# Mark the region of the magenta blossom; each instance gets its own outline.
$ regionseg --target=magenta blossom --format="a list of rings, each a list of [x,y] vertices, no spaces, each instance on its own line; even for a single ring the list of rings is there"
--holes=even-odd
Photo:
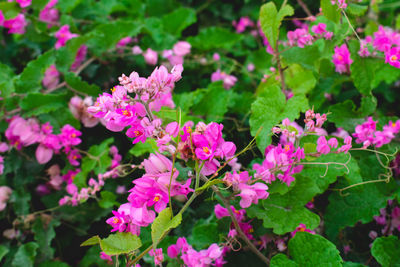
[[[229,89],[234,86],[237,81],[237,79],[235,76],[227,74],[224,72],[222,72],[218,69],[217,71],[213,73],[211,77],[211,81],[213,82],[221,80],[223,81],[223,85],[225,89]]]
[[[306,225],[301,223],[301,225],[300,223],[298,227],[296,227],[296,228],[292,233],[291,231],[291,236],[294,237],[297,232],[307,232],[313,234],[315,234],[315,232],[309,229],[307,229]]]
[[[145,60],[145,62],[149,65],[156,65],[158,60],[158,56],[157,52],[153,50],[150,48],[149,47],[143,55]]]
[[[57,9],[55,8],[54,8],[58,1],[59,0],[50,0],[40,12],[39,15],[39,20],[50,24],[48,26],[50,27],[58,22],[59,18],[59,13]]]
[[[18,14],[15,18],[6,20],[4,20],[3,26],[9,29],[8,33],[12,33],[23,34],[25,33],[25,27],[26,27],[28,23],[26,22],[24,14]]]
[[[70,26],[68,25],[64,25],[55,33],[55,38],[56,36],[57,40],[55,44],[55,48],[58,49],[66,45],[67,41],[78,36],[78,34],[74,34],[70,32]]]
[[[333,56],[332,62],[335,64],[336,72],[341,73],[350,73],[350,65],[351,65],[353,61],[350,57],[350,53],[345,43],[341,47],[336,46],[335,49],[335,53]]]
[[[55,65],[51,65],[45,72],[44,77],[42,82],[44,87],[45,87],[48,89],[52,89],[56,87],[59,83],[59,76],[60,74]]]

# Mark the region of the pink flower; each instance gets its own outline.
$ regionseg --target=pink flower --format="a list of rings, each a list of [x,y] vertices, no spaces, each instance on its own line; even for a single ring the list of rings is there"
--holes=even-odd
[[[190,53],[191,47],[190,43],[189,43],[185,41],[178,41],[173,47],[173,51],[175,55],[183,57],[184,56]]]
[[[159,249],[153,249],[149,251],[149,255],[153,257],[154,257],[154,263],[157,267],[157,265],[162,265],[163,260],[164,262],[164,257],[162,252],[162,248],[157,248]]]
[[[371,54],[370,53],[367,46],[366,42],[363,40],[361,40],[360,45],[360,50],[358,52],[359,56],[362,57],[367,57]]]
[[[237,80],[237,79],[235,76],[227,74],[224,72],[222,72],[218,69],[217,71],[213,73],[211,77],[211,81],[213,82],[221,80],[223,81],[223,85],[225,89],[229,89],[233,86],[234,86]]]
[[[126,216],[122,213],[120,213],[116,211],[112,211],[114,217],[112,217],[106,220],[106,223],[112,226],[114,228],[110,231],[112,232],[116,231],[123,232],[125,231],[127,222]]]
[[[317,25],[312,26],[312,31],[316,34],[323,35],[327,32],[326,29],[326,24],[322,23],[320,23]]]
[[[48,89],[52,89],[56,87],[59,83],[59,76],[60,74],[56,68],[56,66],[55,65],[51,65],[45,72],[44,77],[42,82],[44,87],[45,87]]]
[[[0,26],[3,26],[4,24],[5,19],[3,14],[1,10],[0,11]]]
[[[78,137],[82,135],[82,133],[71,126],[72,125],[66,124],[68,125],[64,125],[61,129],[61,133],[59,136],[60,140],[64,147],[75,146],[80,144],[81,143],[81,139]]]
[[[290,31],[287,33],[288,43],[291,46],[296,46],[296,45],[302,48],[305,46],[310,45],[313,43],[313,38],[311,34],[310,35],[307,28],[299,28],[294,31]]]
[[[0,186],[0,211],[3,211],[5,209],[6,205],[7,202],[9,198],[12,193],[12,189],[10,187],[6,186]]]
[[[254,24],[249,17],[245,16],[247,17],[241,17],[237,23],[234,20],[232,24],[236,27],[236,31],[237,33],[241,33],[244,32],[247,27],[253,27],[254,25]]]
[[[53,154],[53,150],[42,144],[37,147],[35,155],[36,155],[36,158],[39,164],[44,164],[48,162],[52,158]]]
[[[100,258],[104,260],[112,262],[112,260],[111,256],[108,255],[103,252],[100,252]]]
[[[397,68],[400,68],[400,48],[398,47],[393,47],[385,53],[385,62]]]
[[[243,208],[248,208],[252,203],[257,204],[259,199],[265,199],[268,197],[269,193],[267,192],[268,188],[268,186],[262,183],[256,183],[252,185],[241,184],[239,185],[239,189],[241,190],[240,194],[236,195],[241,197],[240,206]]]
[[[131,42],[132,40],[132,38],[128,36],[128,37],[123,38],[119,41],[118,42],[116,45],[117,48],[121,48],[125,46]]]
[[[143,51],[142,50],[138,45],[135,45],[134,47],[133,45],[132,52],[135,56],[136,55],[142,54]]]
[[[331,0],[332,5],[333,5],[337,4],[340,9],[345,9],[347,7],[346,0]]]
[[[157,52],[153,50],[150,48],[149,47],[143,55],[145,60],[145,62],[149,65],[156,65],[158,60],[158,56]]]
[[[336,46],[335,49],[335,55],[334,53],[333,58],[332,62],[335,64],[336,70],[336,72],[341,73],[350,73],[350,65],[351,65],[353,61],[350,57],[350,53],[345,43],[341,47]]]
[[[59,0],[50,0],[43,9],[43,10],[40,11],[39,16],[39,20],[49,23],[49,28],[52,25],[57,23],[59,19],[59,13],[57,9],[55,8],[54,8],[58,1]]]
[[[323,154],[328,154],[330,152],[330,148],[326,139],[325,136],[320,136],[317,141],[317,152]]]
[[[31,5],[32,0],[16,0],[16,1],[20,6],[21,8],[25,8]]]
[[[85,45],[81,45],[76,54],[75,60],[72,64],[70,69],[72,70],[70,71],[76,71],[80,66],[85,59],[86,58],[87,52],[88,47]]]
[[[28,23],[26,22],[25,17],[23,14],[20,14],[15,17],[15,18],[7,20],[4,20],[3,26],[9,29],[8,33],[12,33],[23,34],[25,33],[25,27],[26,27]]]
[[[297,232],[307,232],[313,234],[315,234],[315,232],[309,229],[307,229],[306,225],[301,223],[291,234],[292,237],[294,237]]]
[[[219,61],[220,59],[220,55],[218,53],[214,53],[213,56],[213,60],[215,61]]]
[[[63,25],[55,34],[55,36],[57,39],[55,46],[56,50],[57,49],[66,45],[67,41],[78,36],[78,34],[74,34],[70,32],[70,28],[69,25]]]

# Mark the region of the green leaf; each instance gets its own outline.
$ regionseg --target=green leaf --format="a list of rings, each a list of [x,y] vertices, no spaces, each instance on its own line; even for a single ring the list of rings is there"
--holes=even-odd
[[[208,247],[213,243],[218,243],[219,239],[219,236],[218,227],[217,223],[211,223],[207,224],[202,224],[198,225],[193,228],[192,235],[189,243],[193,245],[198,249],[203,249]]]
[[[6,247],[2,245],[0,245],[0,263],[2,259],[9,251],[10,250]]]
[[[294,96],[286,102],[286,98],[279,86],[275,85],[265,87],[264,83],[260,86],[263,93],[252,103],[251,108],[250,125],[251,133],[254,137],[261,127],[263,128],[257,138],[257,144],[260,150],[264,151],[271,141],[270,137],[272,127],[276,125],[281,121],[286,118],[293,120],[299,117],[300,113],[306,111],[308,107],[308,100],[302,95]]]
[[[83,246],[90,246],[94,245],[99,244],[101,239],[100,238],[97,234],[96,236],[94,236],[90,238],[82,243],[81,244],[80,246],[82,247]]]
[[[84,0],[59,0],[57,3],[56,7],[62,12],[64,13],[68,13],[70,12],[82,2]]]
[[[85,81],[82,80],[80,76],[78,76],[73,73],[69,72],[65,74],[65,80],[69,86],[70,86],[75,90],[82,93],[93,96],[97,96],[101,94],[101,90],[97,85],[93,84],[89,84]]]
[[[277,254],[271,258],[270,267],[295,267],[299,265],[295,262],[289,259],[286,255],[279,253]]]
[[[330,20],[336,23],[338,23],[341,16],[340,11],[340,10],[337,5],[332,5],[331,0],[321,0],[321,8],[324,16]]]
[[[0,9],[2,12],[5,18],[5,19],[9,19],[14,18],[20,13],[20,8],[16,2],[1,2],[0,5]]]
[[[35,257],[37,253],[36,252],[37,248],[39,247],[37,243],[32,242],[28,242],[28,243],[21,245],[18,249],[17,253],[16,253],[12,262],[12,266],[15,267],[20,267],[22,266],[26,267],[30,267],[34,266]]]
[[[192,113],[200,115],[207,115],[207,122],[213,121],[218,122],[222,121],[226,112],[228,111],[228,107],[233,105],[234,92],[231,90],[226,90],[223,88],[222,81],[220,81],[213,83],[209,84],[208,88],[203,90],[204,92],[202,99],[198,103],[192,107]]]
[[[343,259],[341,259],[339,251],[336,249],[335,245],[323,237],[319,235],[315,235],[305,232],[298,232],[289,242],[289,246],[288,246],[290,254],[294,261],[300,265],[298,266],[342,266]]]
[[[167,208],[162,211],[159,214],[156,218],[151,226],[151,233],[153,244],[154,249],[160,241],[167,232],[171,229],[175,228],[180,225],[180,224],[182,220],[182,215],[183,214],[179,213],[177,215],[172,218],[171,219],[172,215],[171,212],[169,208]]]
[[[49,94],[33,93],[29,93],[25,97],[21,99],[20,104],[21,109],[25,111],[26,116],[35,116],[57,110],[65,105],[65,103],[69,101],[67,94]]]
[[[314,88],[317,82],[316,78],[314,76],[312,71],[308,70],[306,70],[299,65],[297,64],[293,64],[289,66],[289,67],[285,72],[285,80],[287,85],[292,91],[295,95],[300,94],[306,94]]]
[[[101,240],[100,243],[101,248],[104,253],[111,256],[112,255],[127,254],[132,252],[136,250],[142,246],[142,245],[141,241],[139,237],[130,233],[126,233],[119,232],[110,235],[106,238]]]
[[[180,37],[183,30],[197,21],[196,17],[196,13],[194,9],[181,7],[181,8],[176,9],[172,12],[163,16],[162,19],[163,26],[165,30],[166,31],[178,37]]]
[[[14,210],[17,215],[25,215],[29,213],[29,205],[26,205],[26,203],[29,203],[31,199],[31,195],[22,189],[18,189],[20,190],[14,190],[12,193],[10,200],[13,204]]]
[[[294,47],[290,48],[287,50],[282,52],[282,55],[285,60],[286,63],[296,63],[307,69],[316,71],[319,67],[319,62],[321,58],[321,54],[318,48],[315,44],[313,45],[307,46],[303,48],[298,47]]]
[[[357,56],[356,56],[353,63],[352,63],[350,67],[351,71],[351,76],[353,80],[355,86],[359,91],[360,93],[364,95],[368,95],[371,93],[372,89],[372,83],[373,83],[376,64],[375,65],[376,59],[364,58]]]
[[[100,193],[101,197],[100,201],[98,203],[101,208],[106,209],[113,207],[113,206],[118,204],[118,202],[116,202],[116,196],[114,193],[107,191],[103,191]]]
[[[32,228],[33,233],[35,234],[34,239],[35,237],[35,240],[39,246],[39,255],[38,257],[42,260],[48,260],[53,258],[54,254],[54,248],[52,248],[51,243],[53,239],[56,235],[54,228],[61,224],[58,220],[52,219],[47,225],[42,221],[41,217],[38,217],[35,222]]]
[[[58,261],[52,261],[48,260],[50,261],[43,262],[37,266],[40,267],[68,267],[71,266],[66,263]]]
[[[16,91],[19,93],[36,92],[41,89],[41,83],[45,70],[53,64],[55,60],[54,54],[54,50],[50,50],[45,53],[39,56],[34,60],[30,61],[19,76],[16,77]]]
[[[135,144],[129,151],[129,153],[137,157],[141,156],[147,153],[153,153],[159,150],[158,149],[158,148],[155,140],[153,139],[148,138],[145,143],[140,142]]]
[[[119,40],[123,38],[128,36],[133,37],[137,35],[140,31],[142,27],[141,23],[138,21],[133,21],[118,20],[100,25],[90,32],[86,35],[89,39],[87,44],[92,50],[96,55],[100,55],[107,50],[115,48],[115,46]]]
[[[276,6],[273,2],[268,2],[270,3],[265,4],[261,7],[259,19],[261,24],[261,27],[263,32],[267,38],[272,48],[276,49],[276,44],[279,37],[279,29],[282,21],[284,17],[294,15],[294,10],[290,5],[286,5],[282,6],[278,13]]]
[[[374,89],[378,87],[379,86],[381,82],[383,82],[389,85],[399,80],[400,76],[400,69],[387,64],[382,60],[380,63],[378,61],[377,64],[376,71],[374,76],[374,80],[372,86]]]
[[[400,240],[395,236],[389,236],[387,237],[380,237],[374,240],[373,245],[372,243],[371,253],[377,261],[379,263],[384,267],[395,266],[400,266]]]
[[[388,200],[393,198],[393,194],[397,188],[393,180],[388,183],[383,182],[375,183],[370,183],[356,186],[342,192],[334,191],[329,197],[329,201],[324,218],[326,233],[330,240],[336,240],[340,230],[348,226],[353,226],[358,222],[367,223],[373,220],[373,216],[379,215],[382,208],[386,207]],[[386,172],[378,163],[375,155],[365,156],[358,160],[360,174],[364,182],[379,179],[381,173]],[[354,184],[352,183],[360,178],[351,178],[341,179],[335,189],[341,189]],[[349,166],[351,173],[354,166]]]
[[[85,255],[79,263],[78,267],[94,267],[92,266],[101,267],[109,267],[109,266],[106,261],[102,260],[99,256],[99,255],[101,251],[100,247],[96,246],[94,246],[90,248],[89,249],[85,254]]]
[[[10,96],[12,92],[13,93],[15,89],[14,87],[13,78],[15,75],[11,68],[7,65],[0,63],[0,79],[1,97],[3,97],[4,98]]]
[[[232,32],[224,28],[216,27],[211,27],[200,30],[197,36],[189,37],[187,40],[193,47],[202,50],[209,50],[219,48],[223,48],[228,49],[241,40],[243,36]]]
[[[345,100],[347,101],[330,106],[329,110],[331,114],[329,116],[330,121],[335,123],[337,127],[343,127],[346,131],[353,132],[356,125],[360,124],[364,121],[364,117],[361,113],[356,110],[356,107],[352,100]]]
[[[349,3],[347,8],[346,11],[347,11],[351,14],[355,16],[363,16],[366,12],[368,10],[368,6],[361,5],[352,3]]]

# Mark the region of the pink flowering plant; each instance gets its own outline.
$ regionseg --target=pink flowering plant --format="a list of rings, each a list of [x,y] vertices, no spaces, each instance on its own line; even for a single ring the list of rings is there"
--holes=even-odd
[[[1,225],[0,266],[193,266],[399,266],[400,228],[400,110],[398,106],[400,82],[400,6],[394,1],[340,0],[238,1],[199,1],[17,0],[0,0],[0,219]]]

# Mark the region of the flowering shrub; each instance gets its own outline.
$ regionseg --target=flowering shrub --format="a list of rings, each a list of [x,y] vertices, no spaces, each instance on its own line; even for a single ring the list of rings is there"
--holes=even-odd
[[[0,246],[0,263],[5,266],[266,266],[378,266],[396,266],[400,264],[399,134],[400,130],[399,108],[400,50],[400,6],[396,1],[340,0],[243,1],[201,1],[145,0],[141,1],[93,0],[0,0],[0,89],[0,213],[2,240]]]

